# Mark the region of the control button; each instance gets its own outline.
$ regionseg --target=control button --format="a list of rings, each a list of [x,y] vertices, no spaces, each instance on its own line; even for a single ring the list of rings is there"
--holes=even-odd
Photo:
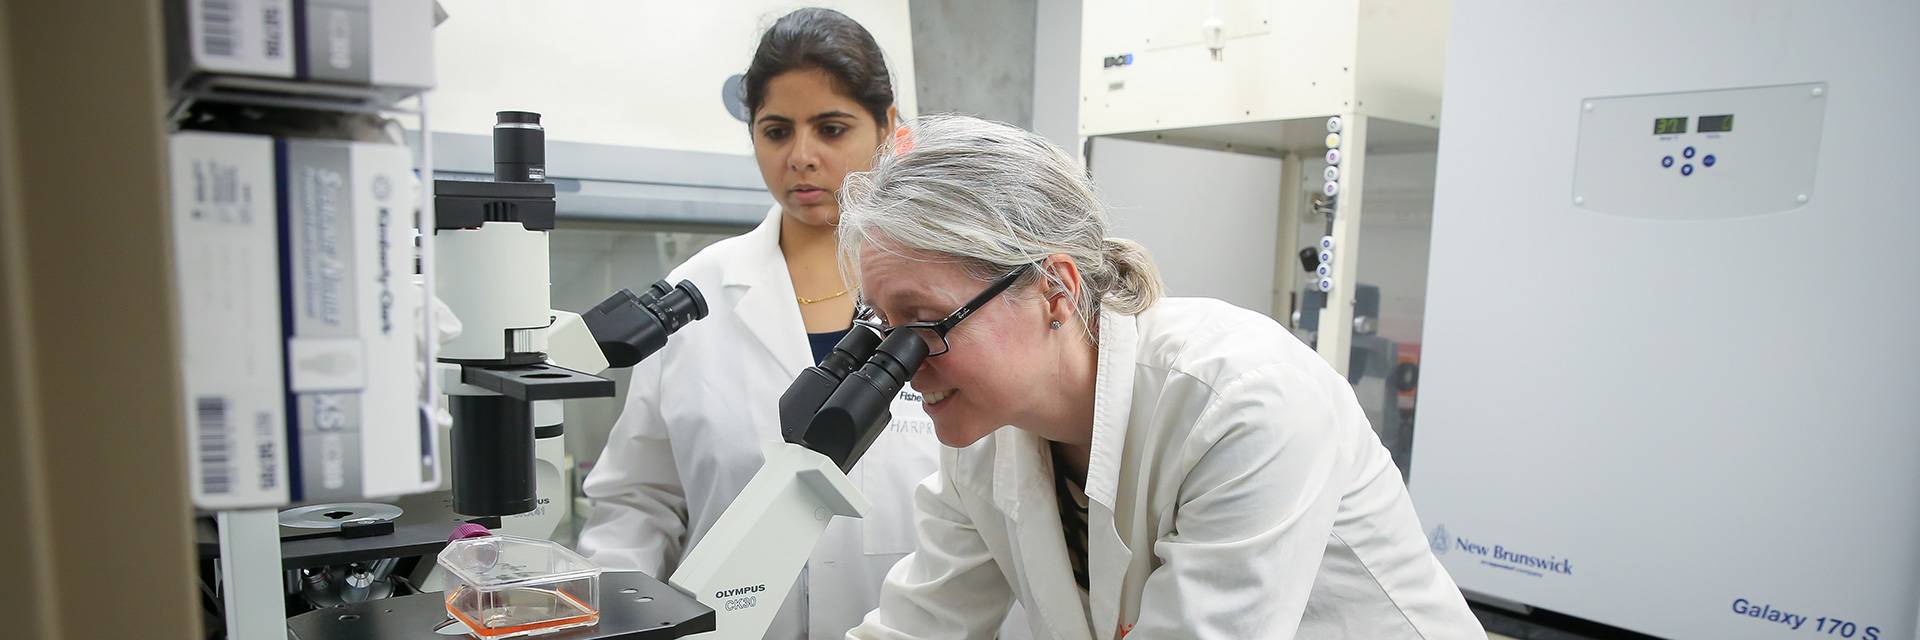
[[[1323,188],[1323,195],[1330,197],[1338,195],[1339,191],[1339,183],[1336,181],[1329,181],[1324,183]]]
[[[1694,147],[1689,146],[1683,150],[1682,155],[1686,158],[1690,159],[1696,156],[1696,151]]]
[[[1321,277],[1330,277],[1332,273],[1332,268],[1330,264],[1322,263],[1316,267],[1316,274]]]
[[[1716,157],[1712,154],[1706,154],[1702,160],[1702,164],[1707,167],[1713,167],[1716,163]]]
[[[1680,171],[1683,176],[1690,176],[1693,172],[1693,166],[1691,163],[1682,165]]]
[[[1337,148],[1341,146],[1341,135],[1338,133],[1328,133],[1325,139],[1325,146],[1329,148]]]
[[[1334,238],[1330,235],[1323,235],[1319,242],[1319,247],[1324,250],[1329,250],[1333,248],[1334,244]]]
[[[1669,155],[1664,157],[1661,161],[1661,166],[1664,168],[1670,168],[1674,165],[1675,161],[1673,156]]]
[[[1330,277],[1323,277],[1318,282],[1318,289],[1322,292],[1329,292],[1332,290],[1334,282]]]
[[[1326,153],[1325,160],[1330,165],[1336,165],[1340,164],[1341,154],[1339,149],[1329,149]]]
[[[1337,181],[1339,178],[1339,170],[1337,166],[1330,166],[1326,167],[1323,173],[1325,180],[1330,181]]]

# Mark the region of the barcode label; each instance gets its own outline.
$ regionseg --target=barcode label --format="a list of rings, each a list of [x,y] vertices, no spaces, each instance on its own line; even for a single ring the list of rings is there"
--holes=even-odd
[[[232,0],[201,0],[201,17],[200,32],[204,51],[208,56],[231,57],[235,55],[237,36],[235,25],[237,12]]]
[[[270,59],[277,59],[283,57],[283,45],[282,10],[276,6],[267,6],[262,9],[262,18],[265,38],[264,55]]]
[[[201,470],[202,492],[209,495],[222,495],[231,493],[233,486],[232,448],[227,398],[214,396],[202,396],[195,399],[195,409],[199,458]]]
[[[258,488],[265,490],[275,489],[278,485],[278,447],[274,432],[277,426],[267,415],[258,415],[255,424],[254,444],[257,461]]]
[[[193,165],[194,181],[194,199],[197,204],[228,206],[240,204],[240,178],[238,169],[233,163],[214,160],[195,160]]]

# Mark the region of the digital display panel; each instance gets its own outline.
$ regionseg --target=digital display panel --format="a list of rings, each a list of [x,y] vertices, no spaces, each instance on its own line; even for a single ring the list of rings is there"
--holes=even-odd
[[[1657,118],[1654,122],[1654,135],[1670,135],[1683,134],[1687,133],[1689,117],[1670,117],[1668,118]]]
[[[1717,133],[1732,131],[1734,120],[1733,114],[1723,115],[1699,116],[1698,133]]]

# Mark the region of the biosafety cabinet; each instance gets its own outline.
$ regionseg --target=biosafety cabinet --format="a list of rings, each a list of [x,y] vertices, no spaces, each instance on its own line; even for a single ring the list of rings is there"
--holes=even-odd
[[[1203,2],[1124,0],[1084,4],[1081,70],[1081,134],[1088,136],[1128,136],[1268,152],[1320,144],[1324,133],[1319,121],[1332,115],[1357,114],[1432,128],[1439,125],[1440,89],[1449,2],[1412,0],[1347,0],[1327,2],[1288,0],[1218,0]]]
[[[1425,262],[1449,2],[1409,0],[1224,0],[1197,2],[1131,1],[1085,2],[1082,17],[1079,124],[1088,164],[1118,234],[1142,241],[1160,264],[1170,295],[1214,297],[1268,313],[1310,342],[1355,384],[1370,420],[1404,469],[1410,445],[1425,285]]]

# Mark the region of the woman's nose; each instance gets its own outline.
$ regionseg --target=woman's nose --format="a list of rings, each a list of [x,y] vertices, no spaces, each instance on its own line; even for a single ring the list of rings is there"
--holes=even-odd
[[[801,133],[795,135],[794,142],[789,154],[789,165],[792,170],[799,172],[815,170],[819,167],[817,144],[810,134]]]

